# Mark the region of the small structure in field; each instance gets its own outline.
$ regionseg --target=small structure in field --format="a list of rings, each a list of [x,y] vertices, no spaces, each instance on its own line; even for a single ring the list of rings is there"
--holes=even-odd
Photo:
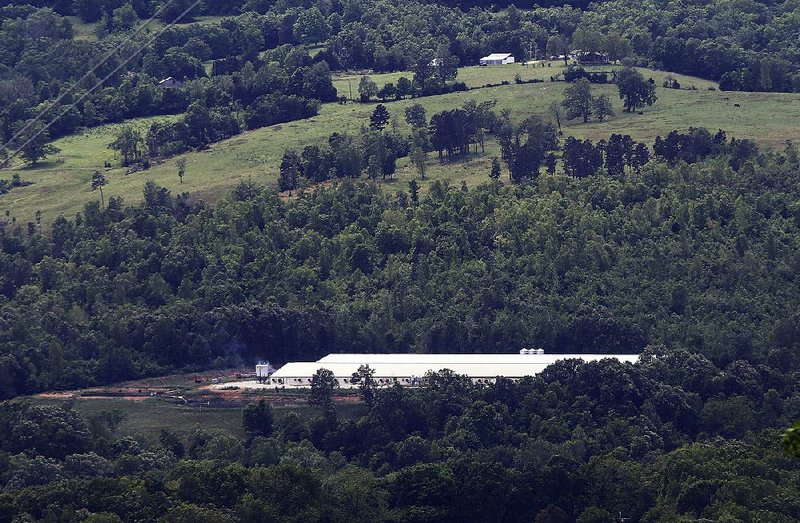
[[[169,77],[162,80],[158,83],[158,87],[162,89],[177,89],[183,86],[183,82],[173,77]]]
[[[515,62],[514,56],[509,53],[493,53],[489,55],[484,57],[479,60],[479,65],[483,66],[490,65],[500,65],[511,64]]]
[[[574,54],[579,64],[584,65],[604,65],[609,63],[609,57],[607,53],[593,52],[575,51]]]

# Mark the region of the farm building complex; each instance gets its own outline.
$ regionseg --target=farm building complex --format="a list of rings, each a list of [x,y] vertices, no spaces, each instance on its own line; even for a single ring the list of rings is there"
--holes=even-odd
[[[513,55],[509,53],[493,53],[480,59],[479,62],[480,65],[498,65],[511,64],[515,62],[515,59]]]
[[[545,354],[540,350],[524,350],[517,354],[360,354],[352,353],[330,354],[314,362],[290,362],[273,373],[268,365],[257,365],[256,370],[257,379],[264,384],[277,387],[300,388],[311,387],[311,377],[320,369],[328,369],[334,374],[341,388],[356,387],[351,378],[361,365],[367,365],[375,371],[374,376],[379,385],[390,385],[394,383],[410,386],[418,385],[427,372],[448,369],[458,374],[467,376],[477,383],[491,383],[499,376],[515,379],[538,374],[548,366],[558,361],[568,359],[580,359],[587,362],[609,359],[633,363],[638,360],[638,355],[572,354]]]
[[[607,53],[593,52],[575,51],[574,55],[580,65],[601,65],[609,63],[609,57]]]

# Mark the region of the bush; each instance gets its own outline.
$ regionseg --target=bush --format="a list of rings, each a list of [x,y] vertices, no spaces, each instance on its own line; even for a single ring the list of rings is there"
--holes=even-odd
[[[564,79],[566,82],[571,83],[588,76],[584,68],[580,67],[570,66],[563,72]]]
[[[243,410],[242,415],[242,422],[244,430],[252,436],[262,436],[266,437],[271,435],[273,431],[274,414],[271,405],[264,400],[260,400],[257,404],[248,404]]]

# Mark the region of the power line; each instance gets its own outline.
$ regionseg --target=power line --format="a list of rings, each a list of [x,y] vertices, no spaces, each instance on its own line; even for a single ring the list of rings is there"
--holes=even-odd
[[[30,143],[44,132],[62,117],[93,92],[126,65],[137,55],[153,42],[168,29],[172,27],[181,19],[203,1],[201,0],[195,0],[195,2],[185,10],[171,22],[156,33],[133,53],[116,67],[107,75],[96,83],[56,117],[40,129],[23,144],[11,153],[4,162],[6,164]],[[37,121],[42,114],[51,108],[47,108],[44,112],[28,123],[24,129],[18,132],[12,140],[18,137],[24,130]],[[168,5],[166,3],[162,10]]]
[[[68,89],[63,92],[46,108],[40,112],[37,116],[30,120],[27,124],[7,141],[11,143],[27,130],[30,126],[55,107],[66,95],[70,93],[122,48],[125,45],[133,39],[137,34],[143,30],[166,8],[175,0],[169,0],[151,17],[131,33],[114,48],[110,51],[94,66],[88,71]]]

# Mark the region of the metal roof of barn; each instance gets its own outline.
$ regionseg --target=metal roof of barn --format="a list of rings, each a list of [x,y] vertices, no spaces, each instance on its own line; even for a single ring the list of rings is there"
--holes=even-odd
[[[513,55],[510,53],[493,53],[485,57],[481,58],[481,60],[502,60],[510,57]]]
[[[400,364],[411,363],[440,364],[477,363],[492,364],[496,363],[513,364],[543,363],[548,364],[565,359],[581,359],[587,362],[608,358],[634,362],[638,360],[638,355],[634,354],[620,355],[598,354],[557,354],[553,353],[533,354],[505,353],[450,353],[444,354],[422,353],[331,353],[317,361],[321,363],[357,363],[361,364],[382,363],[396,363]]]
[[[413,377],[422,377],[429,371],[451,370],[456,373],[474,378],[493,378],[499,376],[516,378],[538,374],[551,364],[564,359],[581,359],[586,362],[610,359],[632,363],[638,360],[638,355],[605,355],[557,354],[531,355],[507,354],[331,354],[316,362],[296,362],[288,363],[272,374],[271,378],[309,378],[320,369],[329,369],[338,378],[348,378],[362,365],[369,365],[375,372],[375,378]],[[337,357],[347,361],[335,361]]]

